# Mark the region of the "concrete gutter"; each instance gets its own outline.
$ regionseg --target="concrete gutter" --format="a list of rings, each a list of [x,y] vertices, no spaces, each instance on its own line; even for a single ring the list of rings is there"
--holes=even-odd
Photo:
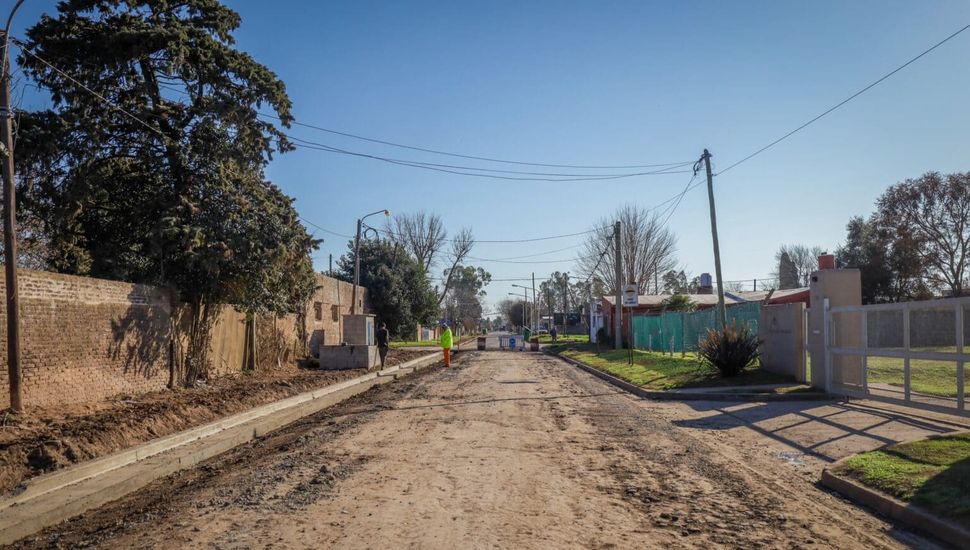
[[[29,480],[24,490],[15,496],[0,501],[0,545],[10,544],[40,530],[117,499],[142,487],[155,480],[208,459],[384,383],[390,382],[401,376],[430,367],[440,361],[440,354],[434,353],[400,365],[365,374],[356,378],[271,403],[207,424],[155,440],[100,458]]]
[[[639,397],[656,400],[687,401],[761,402],[831,401],[839,399],[829,394],[821,393],[796,393],[784,394],[762,393],[719,392],[715,389],[710,391],[687,391],[681,390],[661,391],[647,390],[574,359],[554,354],[547,353],[579,368],[611,384]]]
[[[940,517],[918,506],[904,502],[892,496],[871,488],[851,478],[834,473],[836,469],[855,454],[835,462],[823,470],[820,481],[822,485],[858,503],[873,509],[885,516],[960,548],[965,547],[970,538],[970,530],[957,523]],[[922,439],[938,438],[942,435],[932,435]],[[953,435],[952,432],[941,436]]]

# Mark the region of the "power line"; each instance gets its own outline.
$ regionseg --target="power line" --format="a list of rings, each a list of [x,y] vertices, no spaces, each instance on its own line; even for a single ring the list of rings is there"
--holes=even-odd
[[[402,144],[374,138],[367,137],[314,125],[295,121],[291,124],[332,134],[389,146],[429,153],[467,159],[517,165],[546,167],[563,168],[596,169],[620,169],[651,168],[689,164],[689,161],[685,163],[678,162],[655,164],[629,165],[577,165],[544,163],[516,161],[479,156],[454,153],[421,147]],[[259,113],[260,116],[280,120],[280,118],[270,114]]]
[[[607,175],[582,175],[578,177],[529,177],[507,176],[486,173],[470,172],[469,170],[500,172],[496,170],[476,167],[455,166],[392,158],[339,148],[324,144],[310,141],[281,132],[287,138],[296,142],[296,146],[300,148],[340,154],[375,160],[392,164],[458,175],[516,181],[534,181],[567,182],[612,180],[642,176],[661,175],[684,173],[689,171],[673,169],[681,165],[654,171]],[[500,171],[515,173],[511,171]]]
[[[958,35],[970,28],[970,23],[935,44],[918,55],[835,105],[786,134],[720,171],[715,175],[719,175],[741,164],[763,152],[798,132],[849,102],[931,52]]]
[[[168,140],[168,137],[160,130],[154,127],[105,97],[91,89],[65,72],[48,62],[33,52],[28,48],[18,39],[10,37],[10,41],[17,45],[22,52],[27,54],[36,59],[65,78],[74,83],[89,93],[95,96],[116,110],[128,116],[153,132],[159,135],[164,139]]]
[[[690,164],[690,162],[672,165],[665,169],[647,172],[611,174],[581,173],[541,172],[514,170],[507,170],[472,166],[445,164],[378,156],[361,153],[371,158],[415,165],[504,174],[530,175],[537,176],[565,177],[600,179],[630,177],[636,175],[649,175],[673,173],[672,170]],[[287,135],[288,138],[303,144],[305,148],[314,149],[318,148],[328,152],[337,152],[349,154],[354,154],[355,152],[337,148],[329,145]]]

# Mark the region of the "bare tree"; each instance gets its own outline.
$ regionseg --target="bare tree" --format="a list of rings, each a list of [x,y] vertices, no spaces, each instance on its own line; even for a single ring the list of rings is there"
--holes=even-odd
[[[818,270],[818,257],[824,252],[820,246],[809,246],[797,244],[781,245],[775,255],[776,262],[780,267],[786,254],[791,263],[785,262],[786,268],[779,267],[777,272],[772,273],[772,277],[781,280],[786,280],[793,272],[797,285],[803,287],[809,286],[811,272]]]
[[[426,273],[431,273],[431,269],[446,240],[447,232],[439,215],[422,211],[409,214],[399,214],[387,221],[386,230],[393,240],[406,251],[413,256],[424,269]]]
[[[664,225],[656,213],[636,205],[628,204],[618,209],[611,218],[603,218],[597,224],[596,230],[588,236],[577,262],[578,270],[584,279],[592,274],[603,282],[609,292],[615,292],[616,285],[637,282],[640,293],[646,293],[648,286],[653,284],[656,275],[666,273],[676,267],[676,238]],[[624,280],[616,282],[614,266],[615,248],[611,241],[614,221],[621,221],[621,269]]]
[[[917,244],[916,249],[923,263],[924,279],[930,287],[938,292],[946,292],[953,296],[962,296],[966,291],[970,266],[970,172],[956,173],[944,176],[933,171],[917,179],[910,179],[890,187],[878,201],[878,216],[881,224],[890,230],[894,239],[913,239]]]
[[[463,263],[464,259],[471,251],[474,246],[475,242],[471,228],[463,227],[451,241],[449,258],[450,266],[442,273],[445,277],[443,289],[440,291],[438,301],[440,307],[452,284],[455,273],[455,268]]]

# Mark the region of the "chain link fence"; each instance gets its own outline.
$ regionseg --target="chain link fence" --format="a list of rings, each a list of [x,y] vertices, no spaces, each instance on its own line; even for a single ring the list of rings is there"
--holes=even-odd
[[[659,315],[649,316],[632,316],[633,346],[638,349],[672,353],[684,353],[696,351],[699,342],[706,336],[708,329],[718,329],[717,313],[715,308],[691,312],[665,312]],[[748,302],[727,307],[727,324],[736,323],[738,327],[744,326],[757,335],[761,308],[760,302]]]

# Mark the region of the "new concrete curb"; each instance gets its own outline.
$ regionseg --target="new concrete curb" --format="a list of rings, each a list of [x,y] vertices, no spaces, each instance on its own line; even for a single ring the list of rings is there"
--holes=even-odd
[[[858,481],[832,472],[853,455],[839,460],[824,469],[820,481],[822,485],[844,496],[849,499],[873,509],[884,515],[908,526],[960,548],[965,547],[970,538],[970,530],[956,523],[937,516],[917,506],[906,503],[896,498],[866,486]],[[925,439],[941,437],[941,435],[932,435]],[[942,436],[954,434],[950,433]]]
[[[0,545],[10,544],[42,529],[119,498],[144,486],[157,479],[186,468],[283,427],[299,419],[327,408],[378,385],[390,382],[404,375],[430,367],[440,361],[440,354],[433,353],[402,364],[255,408],[217,421],[145,443],[129,449],[30,480],[23,492],[0,502]]]
[[[636,385],[616,377],[571,358],[551,353],[545,354],[556,357],[626,391],[641,397],[656,400],[685,401],[715,401],[738,402],[785,402],[838,400],[838,397],[823,393],[794,394],[738,393],[698,392],[681,392],[645,390]]]

